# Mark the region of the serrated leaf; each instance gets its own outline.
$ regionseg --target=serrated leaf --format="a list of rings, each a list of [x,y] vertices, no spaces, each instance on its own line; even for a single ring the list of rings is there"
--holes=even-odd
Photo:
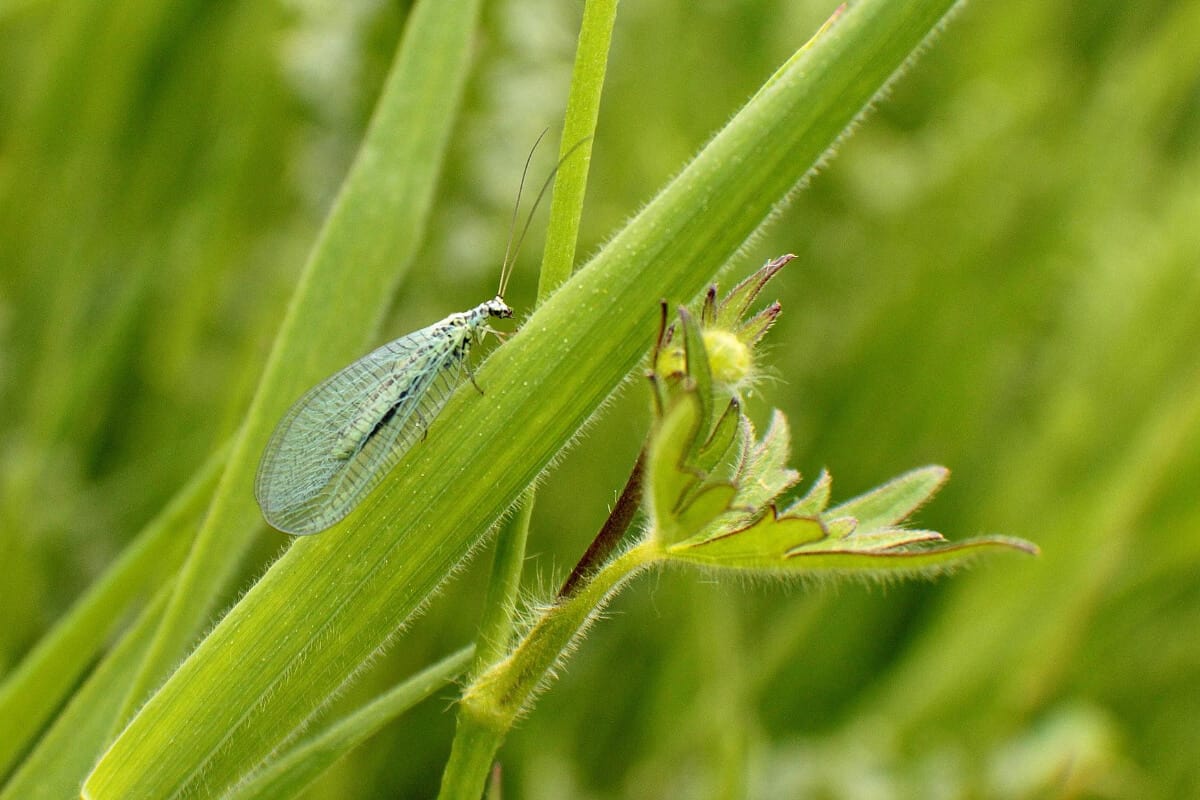
[[[704,487],[692,497],[688,498],[686,504],[678,515],[672,528],[673,538],[661,537],[664,544],[670,544],[698,534],[718,517],[728,510],[736,494],[736,488],[730,483],[716,483]]]
[[[681,307],[678,311],[681,325],[687,375],[690,380],[698,401],[698,417],[697,426],[698,436],[706,436],[711,426],[713,411],[712,392],[713,380],[701,329],[694,318],[686,308]]]
[[[909,545],[931,542],[942,542],[946,541],[944,536],[936,531],[924,530],[914,530],[895,528],[888,528],[874,531],[869,533],[853,535],[851,539],[855,550],[866,551],[886,550]]]
[[[777,409],[772,416],[771,422],[761,441],[751,444],[749,448],[743,450],[743,457],[736,479],[739,489],[737,504],[752,508],[760,508],[770,503],[799,480],[799,473],[786,466],[790,455],[790,434],[786,417]]]
[[[949,477],[949,470],[941,466],[927,466],[910,471],[862,495],[830,509],[827,514],[831,516],[853,516],[859,520],[859,532],[866,533],[895,525],[904,520],[932,498]]]
[[[706,473],[711,473],[727,456],[737,437],[741,415],[739,401],[735,398],[730,401],[722,415],[717,421],[708,439],[699,449],[695,459],[695,466]]]
[[[757,569],[777,568],[792,550],[805,544],[825,539],[826,532],[820,521],[812,517],[779,517],[774,508],[743,529],[700,540],[695,539],[683,542],[668,549],[669,557],[716,566]]]
[[[707,442],[699,447],[693,447],[693,453],[686,465],[688,472],[694,473],[699,480],[685,489],[676,507],[682,508],[691,503],[696,496],[706,488],[704,483],[721,463],[736,438],[740,416],[740,406],[736,398],[730,401],[721,417],[717,422]],[[681,534],[679,538],[686,538],[687,534]]]
[[[844,547],[837,549],[799,548],[786,556],[785,567],[799,572],[826,571],[887,575],[934,575],[964,563],[978,556],[991,552],[1015,551],[1036,555],[1039,551],[1035,546],[1023,540],[997,536],[972,539],[924,549],[902,550],[860,550]]]
[[[686,460],[697,436],[700,402],[695,392],[686,391],[677,395],[655,431],[648,456],[647,475],[654,528],[665,541],[674,541],[679,538],[676,529],[680,503],[686,493],[700,481],[700,474],[686,465]]]
[[[832,484],[832,478],[827,470],[823,469],[807,493],[785,509],[785,515],[806,516],[818,515],[825,511],[830,499]]]
[[[741,326],[745,317],[758,295],[773,276],[789,262],[794,259],[794,255],[788,254],[769,261],[761,268],[738,284],[721,302],[716,311],[716,326],[732,330]]]
[[[736,493],[736,488],[727,482],[705,483],[706,471],[690,462],[697,449],[701,456],[729,448],[738,417],[736,403],[730,403],[718,424],[719,440],[711,439],[703,448],[696,445],[700,428],[699,412],[702,402],[698,391],[686,390],[676,395],[666,415],[659,423],[651,444],[647,472],[652,502],[652,513],[656,534],[665,545],[695,535],[728,509]]]
[[[853,517],[843,517],[829,518],[821,517],[831,540],[841,540],[852,536],[858,528],[858,520]]]

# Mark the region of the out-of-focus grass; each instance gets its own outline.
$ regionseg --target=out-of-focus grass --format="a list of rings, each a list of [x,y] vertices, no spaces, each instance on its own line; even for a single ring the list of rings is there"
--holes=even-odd
[[[772,586],[705,586],[675,575],[628,591],[502,754],[514,796],[702,796],[743,787],[757,796],[860,796],[868,782],[908,795],[1183,797],[1200,794],[1200,642],[1195,574],[1200,556],[1200,227],[1200,9],[1191,3],[1015,2],[970,5],[738,269],[787,250],[801,256],[783,278],[785,314],[769,340],[779,380],[762,388],[762,401],[787,411],[804,471],[830,466],[842,498],[919,462],[948,463],[956,475],[925,521],[956,536],[990,530],[1028,537],[1044,548],[1038,563],[998,560],[934,585],[787,592]],[[310,241],[351,154],[393,48],[403,11],[366,5],[217,7],[123,3],[23,4],[0,17],[0,617],[0,667],[9,668],[239,422]],[[821,3],[702,4],[666,0],[622,6],[595,150],[581,252],[588,253],[678,167],[831,8]],[[577,17],[570,6],[541,0],[489,5],[475,74],[429,240],[397,303],[395,333],[475,302],[492,288],[520,158],[539,130],[560,116]],[[547,582],[583,549],[637,449],[644,399],[633,386],[543,486],[530,547]],[[309,797],[431,794],[448,748],[449,718],[435,701],[372,741],[311,789]],[[358,701],[469,637],[481,594],[476,564],[345,700]],[[518,267],[512,300],[527,307],[534,288]]]

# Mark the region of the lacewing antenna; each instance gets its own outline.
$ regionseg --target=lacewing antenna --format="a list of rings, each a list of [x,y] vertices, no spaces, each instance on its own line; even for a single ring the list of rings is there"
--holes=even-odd
[[[581,146],[591,139],[590,135],[579,140],[564,154],[546,178],[537,195],[514,246],[513,237],[516,229],[522,192],[532,158],[537,148],[549,129],[546,129],[540,134],[527,158],[519,186],[510,226],[510,235],[502,265],[498,296],[503,298],[516,259],[533,219],[535,213],[550,187],[559,169]]]

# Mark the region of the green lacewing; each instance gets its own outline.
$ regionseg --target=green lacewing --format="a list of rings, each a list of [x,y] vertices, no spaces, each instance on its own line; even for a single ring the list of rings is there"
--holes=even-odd
[[[255,482],[255,495],[266,520],[277,529],[295,535],[313,534],[327,529],[347,516],[384,478],[411,447],[424,438],[428,427],[466,374],[475,382],[468,358],[471,347],[492,330],[487,323],[493,318],[510,319],[514,313],[503,298],[516,256],[535,211],[558,167],[550,174],[537,197],[515,248],[512,244],[521,192],[532,155],[531,149],[521,181],[496,297],[383,345],[332,375],[302,396],[278,423],[262,455]]]
[[[321,532],[345,517],[375,488],[411,447],[423,437],[430,421],[436,417],[470,368],[467,358],[471,347],[488,329],[490,318],[511,318],[514,312],[500,296],[383,345],[328,378],[301,397],[277,425],[262,456],[255,483],[255,494],[266,520],[277,529],[299,536]]]

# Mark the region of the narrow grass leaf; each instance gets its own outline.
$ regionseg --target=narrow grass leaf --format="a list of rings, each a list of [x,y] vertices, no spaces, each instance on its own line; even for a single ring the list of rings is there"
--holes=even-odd
[[[473,647],[466,647],[434,664],[317,733],[311,734],[227,795],[225,800],[275,800],[297,796],[314,780],[343,756],[418,703],[463,674],[469,665],[473,654]]]
[[[168,582],[160,590],[119,642],[103,659],[74,694],[0,792],[0,800],[54,800],[78,796],[82,782],[112,738],[112,720],[119,716],[123,700],[134,677],[137,664],[144,658],[171,592],[173,582]]]
[[[228,448],[222,446],[157,517],[149,523],[123,553],[34,648],[0,686],[0,718],[6,721],[0,728],[0,776],[8,773],[21,753],[31,747],[40,730],[74,688],[118,625],[127,618],[128,608],[166,583],[183,561],[190,534],[198,523],[224,466]]]
[[[543,300],[569,277],[574,266],[577,240],[602,92],[618,2],[614,0],[589,0],[585,3],[559,151],[560,160],[578,146],[576,151],[560,165],[555,180],[539,282],[538,299]]]

